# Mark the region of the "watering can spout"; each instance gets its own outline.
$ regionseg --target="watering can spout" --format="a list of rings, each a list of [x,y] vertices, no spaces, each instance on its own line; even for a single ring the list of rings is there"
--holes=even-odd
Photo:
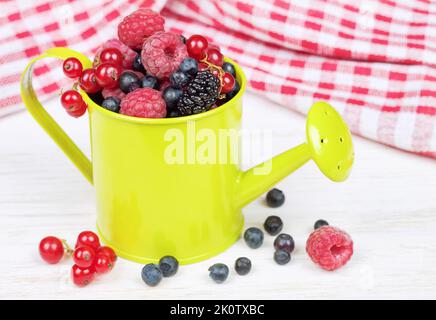
[[[312,158],[323,174],[333,181],[339,182],[347,179],[351,170],[354,159],[354,153],[351,135],[347,126],[337,111],[326,102],[316,102],[309,111],[306,124],[306,142],[286,151],[263,163],[242,173],[239,178],[237,188],[237,203],[240,208],[258,197],[288,175],[299,168]]]

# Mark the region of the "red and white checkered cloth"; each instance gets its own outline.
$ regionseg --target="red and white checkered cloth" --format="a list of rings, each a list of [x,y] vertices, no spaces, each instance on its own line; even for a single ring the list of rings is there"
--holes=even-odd
[[[344,117],[354,133],[389,145],[436,159],[436,3],[429,0],[394,1],[390,0],[244,0],[159,0],[137,1],[133,0],[95,1],[61,0],[40,1],[0,1],[2,11],[0,41],[0,115],[21,110],[18,85],[20,73],[30,58],[53,46],[65,46],[91,55],[99,44],[116,35],[116,26],[121,17],[141,6],[149,6],[165,15],[167,29],[189,35],[198,33],[206,35],[221,47],[224,53],[242,65],[248,77],[250,89],[288,108],[305,113],[315,100],[328,100]],[[49,61],[35,69],[39,89],[43,97],[53,96],[60,90],[64,80],[59,72],[58,63]]]

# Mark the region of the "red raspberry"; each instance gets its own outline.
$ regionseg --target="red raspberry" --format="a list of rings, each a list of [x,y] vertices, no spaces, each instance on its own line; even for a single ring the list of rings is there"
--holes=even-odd
[[[144,43],[141,55],[142,62],[146,70],[152,75],[160,79],[168,77],[175,71],[176,71],[181,63],[188,55],[185,44],[183,42],[180,36],[174,33],[166,32],[160,32],[148,38]]]
[[[165,21],[163,17],[157,13],[149,9],[141,8],[127,16],[126,16],[118,26],[118,38],[126,45],[133,49],[137,50],[141,48],[145,40],[152,35],[157,32],[164,31],[164,25]]]
[[[166,105],[159,91],[149,88],[141,88],[143,89],[138,89],[127,94],[121,102],[120,111],[121,114],[137,117],[148,118],[164,118],[166,115]]]
[[[309,237],[306,244],[306,250],[313,262],[317,264],[322,268],[329,271],[335,270],[346,264],[350,259],[353,253],[353,242],[350,236],[345,232],[337,228],[330,226],[323,226],[312,233]]]
[[[101,51],[108,48],[114,48],[119,50],[123,55],[123,68],[126,69],[131,69],[133,64],[133,60],[134,60],[137,54],[134,50],[131,49],[119,40],[117,39],[111,39],[103,43],[103,44],[98,50],[95,55],[94,63],[93,64],[95,68],[100,62],[99,59]]]

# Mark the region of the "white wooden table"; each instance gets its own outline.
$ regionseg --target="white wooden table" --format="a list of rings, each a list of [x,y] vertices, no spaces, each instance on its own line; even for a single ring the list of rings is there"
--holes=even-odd
[[[276,209],[265,207],[262,197],[244,209],[247,226],[261,226],[267,216],[273,214],[280,215],[285,223],[284,231],[293,235],[297,246],[291,262],[284,266],[277,266],[272,258],[272,237],[266,236],[264,246],[257,250],[250,249],[241,240],[223,254],[204,262],[182,267],[175,277],[165,280],[156,288],[147,287],[140,278],[141,265],[120,259],[112,273],[99,279],[84,289],[77,288],[71,283],[69,272],[72,262],[66,261],[54,266],[43,263],[39,257],[37,248],[40,238],[51,234],[64,237],[72,243],[79,232],[86,229],[94,229],[95,217],[94,190],[31,117],[24,112],[0,121],[0,298],[61,298],[182,299],[188,298],[243,299],[375,298],[436,298],[436,162],[354,137],[356,160],[351,177],[346,183],[336,184],[324,178],[312,161],[277,185],[286,193],[286,205]],[[244,126],[248,129],[260,127],[273,132],[273,153],[278,153],[293,145],[303,141],[305,118],[248,93],[245,102]],[[310,261],[303,248],[314,222],[321,217],[348,231],[355,241],[355,254],[347,266],[333,273],[324,272]],[[232,266],[238,256],[248,256],[253,262],[252,272],[244,277],[231,273],[226,283],[217,286],[208,277],[208,267],[213,263],[222,262]],[[89,151],[87,119],[74,120],[66,116],[56,100],[48,104],[53,114],[83,149]]]

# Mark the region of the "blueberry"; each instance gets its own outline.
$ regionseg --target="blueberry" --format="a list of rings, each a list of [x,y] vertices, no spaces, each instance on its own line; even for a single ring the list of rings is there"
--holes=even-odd
[[[167,112],[167,116],[165,117],[170,118],[182,117],[181,116],[180,112],[176,111],[178,110],[171,110]]]
[[[208,269],[210,273],[209,274],[210,278],[216,282],[217,283],[223,283],[227,278],[229,273],[229,269],[226,264],[218,263],[213,265]]]
[[[149,75],[147,75],[142,79],[141,84],[142,88],[150,88],[155,89],[157,90],[159,86],[158,80],[156,77]]]
[[[240,90],[240,86],[238,82],[236,81],[233,90],[228,93],[227,93],[226,97],[227,101],[231,99],[237,95],[237,94]]]
[[[133,62],[132,66],[133,70],[138,71],[144,74],[146,74],[146,71],[142,63],[141,56],[141,54],[137,54]]]
[[[141,83],[140,79],[135,73],[127,71],[126,71],[121,74],[119,81],[119,86],[122,91],[127,94],[141,87]]]
[[[240,275],[245,275],[249,273],[252,265],[250,260],[248,258],[244,257],[241,257],[237,259],[235,263],[235,271]]]
[[[102,103],[102,107],[113,112],[114,112],[118,113],[120,109],[120,99],[119,99],[115,97],[107,97]]]
[[[89,97],[98,105],[102,105],[104,98],[101,91],[99,91],[99,92],[91,94],[88,94]]]
[[[290,253],[284,250],[276,250],[274,254],[274,260],[275,260],[277,264],[282,265],[286,264],[291,260],[291,256]]]
[[[171,256],[165,256],[160,259],[159,263],[159,267],[162,273],[163,277],[169,277],[174,275],[177,273],[179,265],[177,259]]]
[[[283,223],[280,217],[276,216],[270,216],[265,220],[264,224],[264,228],[268,234],[269,234],[274,236],[280,233],[283,227]]]
[[[229,73],[236,79],[236,70],[233,64],[229,63],[230,62],[225,62],[224,64],[223,62],[222,68],[224,72],[228,72]]]
[[[274,248],[277,250],[284,250],[288,252],[288,253],[292,253],[295,247],[295,243],[292,237],[288,234],[283,233],[279,235],[278,235],[275,240],[274,243]]]
[[[274,188],[268,192],[266,198],[266,202],[269,207],[276,208],[282,206],[285,201],[285,196],[283,192],[281,190]]]
[[[330,224],[326,221],[321,219],[319,220],[317,220],[314,225],[314,228],[315,230],[323,226],[327,226]]]
[[[191,58],[185,58],[182,62],[179,67],[179,70],[184,73],[189,75],[190,76],[194,76],[197,74],[198,70],[198,63],[195,59]]]
[[[172,85],[173,86],[177,88],[181,88],[186,85],[189,81],[190,80],[189,76],[185,73],[181,71],[175,71],[170,77],[170,81]]]
[[[244,238],[247,244],[250,248],[255,249],[259,248],[263,243],[263,239],[264,237],[263,232],[259,228],[251,227],[246,230],[244,234]]]
[[[181,89],[178,89],[173,87],[169,87],[165,89],[162,94],[163,98],[166,103],[167,109],[172,110],[176,107],[177,103],[181,96],[182,96],[183,92]]]
[[[142,279],[147,285],[152,286],[156,286],[162,279],[162,273],[158,265],[154,264],[148,264],[143,267],[141,274]]]

